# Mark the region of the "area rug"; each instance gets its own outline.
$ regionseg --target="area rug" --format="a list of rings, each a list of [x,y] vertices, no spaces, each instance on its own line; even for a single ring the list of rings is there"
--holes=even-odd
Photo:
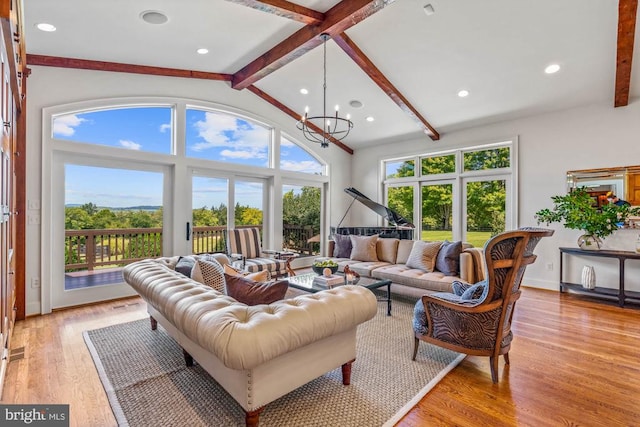
[[[392,316],[386,316],[386,304],[380,302],[377,317],[358,327],[357,346],[357,358],[353,365],[351,386],[342,386],[340,367],[269,404],[260,415],[260,426],[319,426],[391,426],[401,419],[431,388],[463,359],[463,355],[424,343],[420,344],[416,361],[412,361],[413,337],[411,322],[413,305],[409,300],[393,299]],[[181,349],[159,324],[157,331],[151,331],[148,318],[91,331],[84,332],[84,338],[92,356],[119,426],[244,426],[245,411],[196,363],[189,369],[185,365]]]

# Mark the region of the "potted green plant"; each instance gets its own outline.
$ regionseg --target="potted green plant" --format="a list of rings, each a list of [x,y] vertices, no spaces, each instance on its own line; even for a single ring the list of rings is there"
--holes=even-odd
[[[633,208],[627,205],[620,206],[609,203],[598,208],[591,197],[584,188],[578,188],[565,195],[551,197],[554,204],[553,209],[543,209],[536,212],[535,216],[538,222],[548,224],[556,222],[562,223],[567,228],[581,230],[585,233],[578,240],[579,246],[584,249],[600,249],[601,239],[610,235],[624,223],[630,215],[640,215],[640,208]]]

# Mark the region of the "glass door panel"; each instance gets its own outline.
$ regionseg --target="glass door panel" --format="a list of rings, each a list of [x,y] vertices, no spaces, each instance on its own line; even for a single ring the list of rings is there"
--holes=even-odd
[[[321,188],[310,186],[288,185],[283,185],[283,232],[282,245],[283,249],[289,251],[297,253],[301,255],[318,255],[320,250],[321,196]]]
[[[229,179],[200,176],[194,176],[192,180],[192,218],[191,227],[192,253],[196,254],[216,252],[226,252],[226,234],[228,219]]]
[[[412,184],[408,186],[389,186],[387,189],[387,206],[396,212],[411,223],[414,223],[414,188]]]
[[[61,250],[53,253],[59,258],[54,264],[59,272],[53,276],[62,278],[60,286],[55,286],[52,295],[52,308],[95,302],[133,294],[132,289],[123,282],[122,267],[132,261],[161,256],[163,252],[163,196],[164,176],[163,172],[101,167],[92,165],[64,163],[64,182],[63,205],[64,229],[61,233],[54,228],[59,237],[54,240]]]
[[[236,228],[240,228],[244,226],[256,226],[262,229],[263,225],[264,193],[264,181],[235,180],[234,191],[235,208],[234,209],[234,224]]]
[[[488,180],[468,181],[465,188],[466,196],[466,241],[471,243],[476,247],[483,247],[487,240],[499,233],[505,231],[507,218],[506,207],[507,190],[506,185],[506,180],[502,179],[497,179],[493,180]]]
[[[453,241],[453,184],[432,184],[422,185],[421,192],[422,209],[421,220],[421,240],[434,241],[441,241],[445,240]]]

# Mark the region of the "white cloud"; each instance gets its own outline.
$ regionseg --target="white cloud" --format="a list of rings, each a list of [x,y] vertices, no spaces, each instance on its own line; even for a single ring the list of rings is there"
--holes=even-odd
[[[162,133],[164,133],[169,130],[171,129],[171,125],[169,122],[168,124],[164,124],[160,125],[159,131]]]
[[[121,147],[132,150],[139,150],[143,147],[142,146],[141,144],[126,140],[120,140],[119,143]]]
[[[281,169],[291,171],[296,171],[314,174],[319,174],[323,172],[323,166],[317,162],[311,160],[301,161],[281,160],[280,165]]]
[[[267,153],[270,135],[270,130],[227,114],[209,113],[205,113],[205,119],[197,122],[194,125],[198,132],[198,136],[204,140],[200,142],[193,144],[192,149],[197,152],[220,146],[231,150],[223,150],[225,157],[242,158],[248,158],[252,157],[265,158]],[[249,157],[246,153],[251,153]]]
[[[83,118],[81,118],[74,114],[69,115],[54,117],[53,124],[53,134],[63,136],[72,136],[75,132],[75,128],[87,120]]]

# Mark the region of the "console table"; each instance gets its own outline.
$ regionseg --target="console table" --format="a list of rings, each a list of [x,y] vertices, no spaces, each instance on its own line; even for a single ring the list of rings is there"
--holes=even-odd
[[[600,295],[606,298],[617,298],[619,306],[623,307],[626,301],[640,303],[640,292],[630,291],[625,291],[625,261],[628,259],[640,260],[640,253],[625,251],[603,250],[584,250],[579,248],[565,247],[560,247],[560,266],[559,270],[560,278],[560,292],[567,290],[571,290],[593,295]],[[619,260],[619,280],[618,289],[598,286],[594,289],[586,289],[580,284],[570,283],[563,280],[563,258],[570,255],[595,257],[604,258],[614,258]]]

